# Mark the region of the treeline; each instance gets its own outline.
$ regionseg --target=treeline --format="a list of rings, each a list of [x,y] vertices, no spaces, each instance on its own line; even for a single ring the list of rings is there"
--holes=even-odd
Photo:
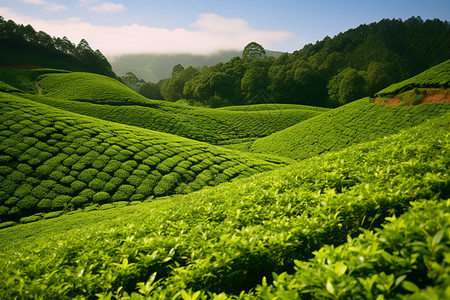
[[[100,74],[116,78],[111,66],[105,56],[98,50],[92,50],[87,41],[82,39],[77,46],[65,37],[61,38],[52,37],[43,31],[36,32],[31,25],[25,25],[17,24],[11,20],[6,21],[3,17],[0,16],[0,65],[19,66],[36,66],[63,69],[74,71],[82,71]]]
[[[436,19],[423,21],[420,17],[413,17],[403,21],[399,19],[384,19],[379,22],[361,26],[339,34],[333,38],[328,37],[291,54],[285,53],[276,59],[265,55],[264,48],[254,42],[247,45],[242,57],[234,57],[230,61],[198,70],[191,67],[184,69],[180,66],[175,67],[171,77],[158,83],[147,83],[136,78],[132,80],[137,86],[136,90],[146,97],[171,101],[182,99],[196,100],[204,105],[215,106],[249,104],[267,102],[289,103],[333,107],[350,102],[365,96],[372,96],[378,91],[393,83],[406,79],[450,58],[450,22]],[[128,79],[136,76],[129,72]]]

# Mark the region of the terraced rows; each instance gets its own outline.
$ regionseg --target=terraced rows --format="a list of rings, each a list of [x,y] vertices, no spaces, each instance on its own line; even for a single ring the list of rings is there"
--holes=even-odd
[[[69,211],[77,208],[115,202],[141,201],[151,196],[161,196],[176,193],[186,193],[207,186],[213,186],[234,178],[247,176],[287,164],[290,160],[272,157],[266,160],[242,153],[166,134],[91,118],[67,112],[8,94],[0,93],[0,222],[7,222],[5,226],[17,221],[28,222],[57,215],[64,211]]]
[[[324,112],[330,110],[329,108],[311,106],[294,104],[269,103],[265,103],[267,104],[244,105],[240,106],[229,106],[225,107],[217,108],[218,110],[239,111],[253,111],[274,110],[300,109],[317,111]]]
[[[264,138],[256,140],[249,150],[258,153],[269,153],[297,159],[302,159],[314,156],[324,152],[342,149],[350,145],[377,139],[417,125],[430,118],[441,116],[450,110],[450,105],[436,103],[413,106],[385,106],[373,104],[369,98],[365,98],[332,110]]]
[[[105,105],[28,95],[28,99],[69,111],[106,120],[172,134],[214,144],[229,144],[238,143],[241,139],[260,138],[289,127],[312,117],[319,115],[321,111],[302,109],[268,110],[262,111],[231,111],[201,108],[194,108],[172,104],[162,101],[154,101],[154,107],[138,106],[129,106]]]

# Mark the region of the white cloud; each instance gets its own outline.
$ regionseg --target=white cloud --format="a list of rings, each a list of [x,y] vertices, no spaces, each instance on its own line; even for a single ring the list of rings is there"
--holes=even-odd
[[[45,8],[43,9],[54,11],[59,11],[67,9],[67,7],[63,5],[54,2],[50,2],[41,0],[20,0],[23,2],[28,4],[39,5],[43,6]]]
[[[292,33],[285,31],[269,31],[253,29],[242,19],[229,19],[213,14],[201,14],[193,24],[193,30],[182,28],[171,30],[163,28],[154,28],[135,24],[117,27],[105,26],[99,26],[84,22],[77,18],[53,21],[44,20],[23,16],[15,13],[8,8],[0,8],[0,14],[6,19],[11,19],[17,23],[24,24],[30,24],[37,30],[41,30],[58,37],[67,36],[72,42],[77,43],[83,38],[87,40],[93,49],[98,49],[109,57],[125,54],[138,53],[182,53],[205,54],[223,50],[242,50],[251,40],[259,43],[267,49],[277,49],[277,45],[293,38]]]
[[[111,13],[118,12],[126,10],[125,6],[121,4],[119,4],[108,2],[103,2],[98,5],[94,6],[90,6],[89,9],[92,11],[100,13]],[[85,2],[87,1],[82,1]]]

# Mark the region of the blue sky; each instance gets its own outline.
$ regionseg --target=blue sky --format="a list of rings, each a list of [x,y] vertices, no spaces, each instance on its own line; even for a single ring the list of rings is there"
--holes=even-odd
[[[287,0],[267,1],[230,0],[226,1],[186,0],[147,1],[131,0],[74,0],[70,1],[56,0],[0,0],[0,15],[21,24],[30,24],[37,30],[42,30],[53,36],[66,36],[75,43],[85,37],[94,49],[99,49],[109,57],[126,53],[146,53],[150,52],[179,53],[209,53],[223,49],[242,49],[248,42],[255,41],[262,44],[266,49],[288,52],[300,49],[307,43],[313,43],[327,36],[332,36],[362,24],[377,22],[384,18],[400,18],[404,20],[412,16],[420,16],[424,19],[438,18],[442,20],[450,20],[450,0],[384,0],[300,1]]]

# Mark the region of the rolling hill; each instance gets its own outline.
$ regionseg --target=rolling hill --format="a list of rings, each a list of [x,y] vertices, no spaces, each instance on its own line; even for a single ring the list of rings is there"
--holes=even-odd
[[[257,105],[250,110],[240,110],[239,107],[221,110],[198,107],[194,107],[157,100],[150,100],[138,94],[112,78],[89,73],[66,72],[62,73],[51,70],[8,70],[0,69],[0,79],[6,83],[21,88],[28,93],[22,97],[69,111],[115,122],[173,134],[184,137],[214,144],[235,144],[254,140],[286,128],[326,111],[328,109],[305,106],[269,104],[265,106],[271,109],[260,109],[264,106]],[[40,88],[40,95],[36,95],[36,86]]]

